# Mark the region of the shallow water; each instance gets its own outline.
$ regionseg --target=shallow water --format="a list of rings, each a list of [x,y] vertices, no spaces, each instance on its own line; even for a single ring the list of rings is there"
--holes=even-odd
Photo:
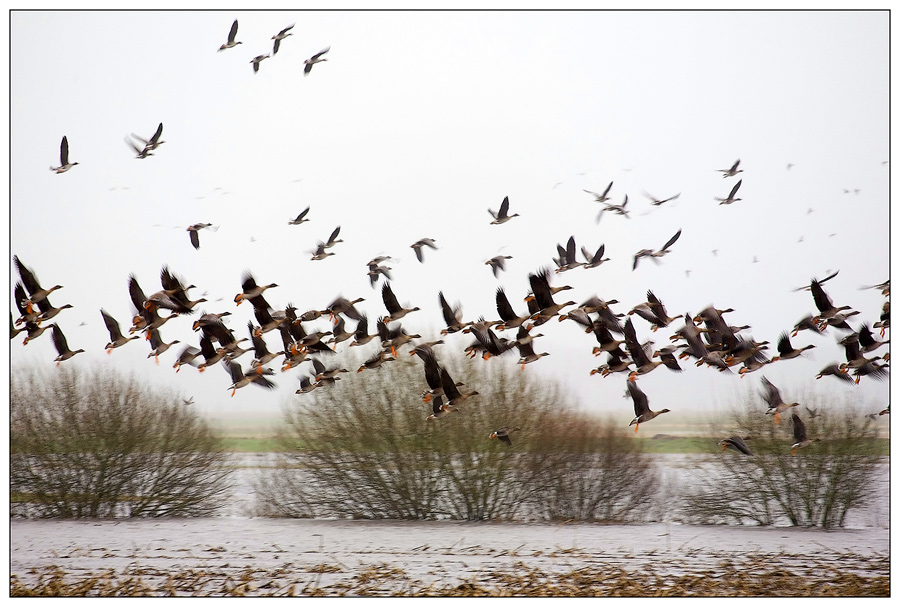
[[[725,562],[742,562],[761,555],[770,566],[806,575],[836,565],[844,572],[868,575],[866,558],[889,555],[889,522],[887,465],[879,477],[880,497],[873,506],[853,517],[853,527],[836,531],[780,527],[699,526],[662,523],[635,525],[478,523],[451,521],[354,521],[251,518],[253,464],[266,465],[269,457],[241,456],[240,480],[237,495],[245,495],[222,517],[195,519],[111,520],[10,520],[10,572],[25,584],[33,583],[48,567],[60,567],[71,579],[109,573],[118,577],[139,575],[146,583],[158,582],[184,573],[201,571],[221,579],[253,579],[257,587],[339,589],[359,584],[364,575],[387,575],[394,591],[451,586],[475,579],[493,579],[508,572],[536,570],[548,575],[595,567],[618,567],[633,572],[651,565],[659,576],[709,572]],[[668,467],[680,482],[689,480],[695,463],[691,458],[674,458]]]

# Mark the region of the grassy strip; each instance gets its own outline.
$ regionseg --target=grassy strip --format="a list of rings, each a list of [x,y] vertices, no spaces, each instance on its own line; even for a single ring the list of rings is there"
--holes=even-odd
[[[858,555],[842,555],[838,565],[826,558],[819,562],[807,555],[766,555],[750,554],[738,564],[727,557],[711,569],[674,574],[657,571],[652,563],[630,571],[614,565],[590,565],[564,572],[545,572],[518,561],[512,569],[491,567],[475,572],[463,583],[424,585],[394,564],[366,565],[354,573],[326,564],[327,569],[286,567],[275,570],[252,568],[225,573],[220,569],[195,569],[177,572],[143,567],[131,567],[119,574],[112,571],[74,575],[56,566],[33,572],[38,578],[28,583],[11,574],[10,596],[320,596],[411,596],[454,597],[469,596],[572,597],[629,596],[637,597],[668,596],[839,597],[890,596],[889,557],[866,557]],[[321,577],[311,579],[309,573],[341,573],[333,584],[320,585]],[[768,559],[787,559],[774,565]],[[848,571],[851,567],[866,574]]]

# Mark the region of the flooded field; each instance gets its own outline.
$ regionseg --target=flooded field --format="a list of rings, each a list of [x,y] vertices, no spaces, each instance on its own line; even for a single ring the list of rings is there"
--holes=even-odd
[[[223,517],[196,519],[68,521],[12,519],[10,550],[11,594],[188,596],[283,595],[341,596],[404,595],[651,596],[655,595],[782,596],[836,595],[851,596],[889,596],[889,522],[887,465],[884,469],[882,501],[854,518],[851,528],[835,531],[774,527],[699,526],[662,523],[635,525],[470,523],[458,522],[295,520],[250,517],[251,493]],[[268,461],[257,456],[247,456],[244,463]],[[249,478],[255,468],[246,466],[241,473]]]

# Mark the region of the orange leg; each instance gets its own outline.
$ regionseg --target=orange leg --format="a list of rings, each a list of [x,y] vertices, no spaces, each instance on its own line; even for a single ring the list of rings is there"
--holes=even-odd
[[[638,432],[639,424],[639,423],[635,425],[635,429],[634,432],[636,433]]]

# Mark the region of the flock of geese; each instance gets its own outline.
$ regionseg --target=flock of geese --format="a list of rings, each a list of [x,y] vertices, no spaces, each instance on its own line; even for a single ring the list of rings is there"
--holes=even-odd
[[[838,273],[800,288],[810,291],[816,309],[777,337],[775,356],[767,357],[769,342],[741,336],[748,326],[734,326],[723,318],[734,310],[708,307],[697,314],[669,315],[660,297],[648,290],[644,301],[625,311],[614,312],[618,300],[605,301],[595,296],[577,305],[573,300],[562,302],[558,294],[572,287],[550,285],[554,277],[576,268],[593,269],[605,262],[603,244],[594,253],[581,246],[583,261],[579,261],[574,237],[557,247],[554,272],[544,269],[528,274],[527,311],[517,311],[499,286],[495,293],[497,319],[463,320],[460,305],[450,306],[442,291],[437,294],[445,327],[440,338],[430,341],[403,329],[402,320],[420,308],[400,304],[390,282],[390,257],[378,256],[366,264],[373,288],[382,277],[381,297],[386,313],[375,320],[375,333],[369,333],[369,318],[355,307],[362,300],[337,297],[324,308],[301,311],[291,303],[277,310],[265,298],[277,283],[259,283],[248,270],[233,301],[238,306],[249,301],[253,315],[242,335],[226,326],[230,311],[198,314],[191,327],[198,341],[183,345],[173,366],[176,372],[189,365],[201,373],[219,362],[229,373],[231,394],[250,384],[270,390],[276,387],[271,363],[279,362],[282,373],[309,361],[312,373],[303,375],[296,393],[301,395],[333,384],[350,370],[327,364],[339,349],[378,343],[380,347],[355,371],[363,373],[394,361],[403,347],[422,361],[426,387],[421,397],[432,409],[426,420],[438,420],[460,410],[462,405],[480,393],[453,379],[439,360],[434,348],[452,333],[469,334],[474,338],[463,351],[471,358],[507,357],[514,353],[522,369],[550,354],[535,349],[536,328],[555,319],[572,321],[593,340],[593,355],[607,357],[590,375],[626,374],[627,393],[634,405],[633,430],[670,410],[651,410],[648,397],[638,386],[638,379],[662,366],[679,373],[686,361],[724,373],[749,374],[771,364],[799,357],[814,345],[794,346],[791,340],[801,332],[840,331],[845,360],[827,365],[815,379],[830,376],[841,382],[858,383],[864,377],[881,381],[887,377],[889,354],[868,356],[889,343],[878,339],[872,329],[879,329],[882,339],[889,324],[889,281],[875,286],[887,298],[877,323],[862,323],[855,331],[847,320],[860,313],[847,305],[835,306],[822,285]],[[160,271],[160,289],[147,295],[133,274],[128,278],[128,294],[135,311],[126,334],[106,309],[99,309],[109,334],[108,353],[144,336],[151,348],[147,356],[156,360],[179,341],[164,342],[159,331],[169,320],[195,316],[196,307],[207,299],[190,299],[188,292],[195,288],[165,266]],[[13,290],[19,317],[10,321],[11,339],[24,332],[26,345],[50,328],[58,365],[85,350],[72,350],[54,318],[71,305],[52,306],[48,297],[62,286],[42,287],[33,271],[14,255],[14,263],[20,278]],[[777,387],[762,376],[762,395],[775,424],[799,403],[785,403]],[[683,320],[671,333],[668,344],[658,348],[638,337],[634,317],[643,319],[653,333]],[[612,181],[602,193],[586,190],[601,206],[597,222],[607,213],[629,218],[628,195],[620,205],[609,203]],[[162,144],[163,123],[147,140],[134,134],[128,142],[139,160],[147,157]],[[659,264],[682,235],[681,228],[659,249],[640,249],[633,256],[632,271],[643,258]],[[809,439],[802,419],[792,411],[793,439],[791,455],[821,439]],[[326,241],[320,241],[311,259],[320,261],[334,254],[330,249],[341,242],[339,225]],[[503,225],[520,215],[510,212],[510,198],[505,197],[497,210],[489,209],[493,225]],[[271,54],[259,55],[251,61],[255,73],[263,60],[276,54],[282,41],[291,35],[292,24],[275,35]],[[61,175],[79,163],[70,161],[67,137],[62,137],[59,166],[50,169]],[[424,237],[411,245],[420,263],[425,263],[427,249],[437,250],[436,240]],[[741,436],[723,439],[718,445],[746,454],[752,453]],[[501,427],[488,435],[509,445],[518,427]],[[200,249],[199,231],[214,226],[199,222],[187,228],[193,248]],[[496,277],[511,257],[499,255],[485,262]],[[220,52],[238,46],[236,19]],[[305,61],[304,75],[325,58],[328,47]],[[722,205],[738,202],[739,179],[725,198],[715,198]],[[739,160],[720,171],[726,179],[742,173]],[[296,226],[308,221],[309,206],[288,224]],[[678,198],[679,194],[663,199],[648,196],[655,207]],[[252,361],[244,368],[237,359],[252,351]],[[279,349],[272,348],[267,335],[279,335]],[[328,331],[310,324],[327,317]]]

